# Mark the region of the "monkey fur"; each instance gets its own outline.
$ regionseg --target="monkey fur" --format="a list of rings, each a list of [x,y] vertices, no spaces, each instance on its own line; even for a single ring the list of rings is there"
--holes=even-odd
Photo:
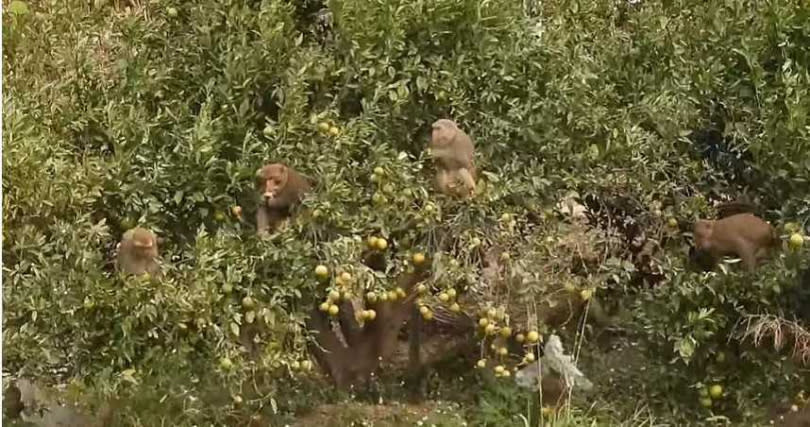
[[[302,199],[304,195],[311,187],[309,180],[287,165],[280,163],[271,163],[264,166],[256,172],[257,195],[259,199],[259,204],[256,215],[257,229],[257,234],[262,235],[275,231],[280,223],[291,215],[291,209]]]
[[[721,256],[737,256],[741,258],[744,265],[748,271],[753,271],[759,262],[766,257],[769,249],[778,245],[779,239],[773,227],[762,219],[750,213],[743,213],[729,216],[718,220],[710,220],[700,219],[695,222],[693,230],[696,250],[700,253],[706,253],[709,258],[709,265],[713,268]]]
[[[158,240],[156,236],[152,231],[140,227],[136,227],[125,232],[118,246],[116,260],[116,264],[119,271],[128,274],[140,275],[146,273],[153,275],[160,275],[160,268],[158,261],[159,252],[158,249]]]
[[[445,194],[459,196],[472,196],[476,189],[476,169],[474,165],[474,146],[470,137],[458,127],[454,121],[447,119],[439,119],[432,124],[432,132],[429,147],[437,168],[436,181],[439,190]]]

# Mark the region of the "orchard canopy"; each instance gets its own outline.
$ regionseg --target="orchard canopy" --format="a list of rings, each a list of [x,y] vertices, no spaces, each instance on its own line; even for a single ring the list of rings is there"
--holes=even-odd
[[[113,425],[342,425],[377,420],[379,425],[538,425],[556,420],[557,425],[761,425],[781,413],[799,417],[810,387],[810,181],[810,8],[806,1],[684,0],[298,0],[16,0],[3,2],[3,141],[2,172],[3,386],[27,378],[92,417],[114,401]],[[731,256],[710,269],[699,268],[691,230],[696,219],[718,219],[733,200],[770,223],[779,239],[769,257],[750,273]],[[441,195],[434,184],[435,165],[426,151],[434,120],[452,118],[474,140],[478,190],[470,200]],[[256,170],[277,161],[313,179],[313,186],[280,229],[265,238],[256,234]],[[592,387],[563,387],[561,405],[548,404],[552,382],[526,388],[522,368],[547,355],[552,335]],[[162,277],[121,275],[115,269],[116,247],[125,231],[138,225],[158,234]],[[34,417],[24,392],[22,415],[4,391],[4,422]]]

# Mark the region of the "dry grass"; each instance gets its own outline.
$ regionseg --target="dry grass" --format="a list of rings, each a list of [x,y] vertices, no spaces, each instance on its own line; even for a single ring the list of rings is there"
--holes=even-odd
[[[774,315],[750,315],[742,318],[735,329],[737,337],[742,341],[749,340],[757,347],[761,346],[767,340],[772,340],[772,345],[775,350],[781,350],[787,343],[792,343],[791,357],[805,365],[810,364],[810,332],[797,323]]]

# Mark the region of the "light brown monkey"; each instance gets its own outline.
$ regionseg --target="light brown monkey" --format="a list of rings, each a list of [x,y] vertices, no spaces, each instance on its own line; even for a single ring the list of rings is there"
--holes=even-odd
[[[778,245],[779,239],[772,226],[763,220],[750,213],[742,213],[716,220],[697,220],[694,225],[693,231],[696,249],[709,254],[711,258],[710,262],[713,267],[721,256],[738,256],[749,271],[754,270],[758,262],[766,256],[769,249]]]
[[[282,163],[272,163],[264,166],[256,172],[257,183],[257,190],[259,201],[256,217],[257,225],[257,233],[260,235],[275,231],[279,223],[291,215],[291,210],[303,197],[306,192],[310,190],[312,184],[307,179],[292,168]]]
[[[117,248],[116,264],[119,271],[129,274],[140,275],[146,273],[153,275],[160,275],[160,267],[158,263],[158,240],[155,234],[151,231],[144,228],[136,227],[125,232]]]
[[[474,165],[474,146],[470,137],[458,127],[454,121],[447,119],[439,119],[432,124],[432,132],[429,144],[432,157],[435,161],[437,168],[436,182],[440,191],[446,194],[460,196],[472,196],[476,189],[476,169]]]

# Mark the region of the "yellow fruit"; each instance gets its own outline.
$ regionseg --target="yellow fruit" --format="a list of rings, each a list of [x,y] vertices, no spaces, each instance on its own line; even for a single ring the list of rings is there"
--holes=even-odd
[[[670,228],[676,228],[678,227],[678,223],[677,219],[673,218],[669,218],[667,223]]]
[[[328,268],[324,265],[318,265],[315,269],[315,273],[319,278],[323,279],[327,277],[328,275]]]
[[[224,221],[226,217],[224,213],[220,211],[216,211],[214,216],[216,221],[220,221],[218,222]]]
[[[328,313],[333,316],[336,316],[339,312],[339,307],[336,305],[333,304],[329,306]]]
[[[388,292],[382,292],[380,296],[379,295],[379,300],[382,302],[384,302],[388,300],[389,299],[389,295]]]
[[[422,315],[425,320],[432,320],[434,316],[433,312],[429,310],[428,311],[427,313],[423,313]]]
[[[233,289],[233,287],[231,284],[227,283],[225,284],[223,284],[222,288],[223,292],[227,293],[231,293]]]
[[[178,11],[177,9],[173,7],[169,7],[168,9],[167,7],[167,13],[169,17],[175,17],[178,15]]]
[[[498,348],[498,354],[502,356],[504,356],[508,354],[508,349],[505,347],[502,347]]]
[[[712,406],[712,399],[708,397],[702,397],[704,398],[700,398],[700,403],[703,407],[708,408]]]
[[[427,286],[423,284],[419,284],[416,289],[419,294],[424,294],[427,290]]]
[[[388,299],[392,301],[396,301],[398,298],[398,293],[394,291],[389,291],[388,294]]]
[[[485,318],[480,318],[479,321],[479,326],[482,327],[487,327],[489,324],[489,319]]]
[[[723,387],[718,384],[716,384],[711,386],[709,390],[709,394],[711,398],[716,399],[720,398],[723,394]]]
[[[803,236],[798,233],[793,233],[790,238],[789,240],[789,244],[793,249],[797,249],[801,247],[803,245],[804,241]]]
[[[238,206],[233,206],[231,209],[232,214],[236,217],[239,218],[241,218],[242,214],[242,207],[237,205]]]
[[[540,334],[536,331],[530,331],[527,335],[527,339],[529,343],[537,343],[540,338]]]
[[[135,220],[131,218],[128,217],[124,218],[120,221],[120,226],[125,230],[132,229],[135,225]]]
[[[572,292],[576,291],[576,285],[570,282],[566,282],[564,285],[564,289],[568,292]]]
[[[457,293],[455,289],[453,288],[451,288],[447,290],[447,293],[450,298],[453,299],[457,296]]]
[[[377,295],[373,292],[368,292],[366,295],[366,300],[372,303],[376,302],[378,298],[377,299]]]
[[[328,297],[327,297],[329,301],[337,301],[339,300],[341,295],[339,291],[335,290],[333,290],[328,293]]]
[[[378,238],[376,242],[376,248],[380,250],[385,250],[388,246],[388,242],[383,238]]]
[[[374,320],[376,317],[376,311],[372,309],[370,309],[365,311],[365,318],[368,320]]]
[[[438,295],[438,299],[442,302],[448,302],[450,298],[448,294],[444,292],[443,292]]]
[[[294,361],[290,364],[290,368],[293,370],[299,370],[300,368],[300,362],[296,361]]]
[[[509,213],[505,213],[500,217],[500,221],[505,222],[507,222],[511,220],[511,216]]]
[[[580,297],[584,300],[586,301],[590,299],[592,295],[593,291],[590,289],[584,289],[580,291]]]
[[[413,263],[418,266],[419,265],[423,264],[425,261],[425,255],[422,253],[415,253],[412,258]]]
[[[382,205],[387,203],[387,200],[385,196],[381,193],[377,192],[372,197],[372,202],[377,205]]]
[[[525,354],[525,358],[527,362],[531,362],[535,361],[535,357],[534,353],[530,353],[532,352]]]
[[[242,306],[245,308],[250,309],[254,307],[255,307],[255,303],[253,299],[249,296],[245,296],[242,300]]]
[[[344,283],[349,283],[352,279],[352,278],[351,274],[347,272],[342,272],[344,273],[341,273],[340,277]]]
[[[500,365],[499,365],[495,367],[494,370],[496,374],[502,374],[506,371],[505,370],[504,366]]]
[[[487,335],[491,335],[495,333],[496,329],[496,328],[494,324],[487,324],[485,328],[485,332]]]
[[[395,292],[399,298],[403,298],[407,295],[405,291],[401,287],[397,287],[395,290]]]
[[[232,361],[228,358],[224,357],[220,359],[220,366],[222,369],[229,370],[233,367]]]
[[[521,333],[520,333],[516,335],[515,340],[519,343],[521,343],[525,341],[525,335]]]
[[[480,244],[482,243],[480,238],[476,237],[471,240],[471,243],[474,248],[475,247],[482,245]]]
[[[318,130],[323,133],[325,133],[329,131],[330,127],[330,125],[326,122],[322,122],[318,124]]]
[[[459,304],[457,303],[453,303],[450,307],[449,309],[453,312],[455,312],[457,313],[461,311],[461,308]]]
[[[329,134],[333,136],[337,136],[339,133],[340,132],[338,128],[334,126],[333,126],[329,128]]]
[[[420,313],[424,315],[426,313],[430,311],[428,307],[423,305],[419,308]]]
[[[486,367],[486,360],[484,359],[482,359],[478,361],[476,365],[477,365],[478,368],[482,368]]]
[[[511,372],[507,370],[504,370],[502,374],[502,376],[507,377],[511,376]]]
[[[501,260],[506,261],[510,259],[510,254],[507,252],[502,252],[500,256]]]
[[[367,243],[370,248],[376,248],[378,238],[374,236],[370,236],[367,240]]]
[[[309,360],[305,360],[301,362],[301,368],[303,371],[307,371],[311,370],[312,366],[312,362]]]
[[[328,311],[330,307],[330,303],[328,302],[322,302],[319,306],[319,310],[323,312],[327,312]]]
[[[502,328],[501,327],[500,333],[504,338],[508,338],[512,334],[512,330],[510,327],[506,326]]]
[[[493,308],[491,308],[487,310],[487,315],[489,318],[493,318],[497,315],[497,311]]]

